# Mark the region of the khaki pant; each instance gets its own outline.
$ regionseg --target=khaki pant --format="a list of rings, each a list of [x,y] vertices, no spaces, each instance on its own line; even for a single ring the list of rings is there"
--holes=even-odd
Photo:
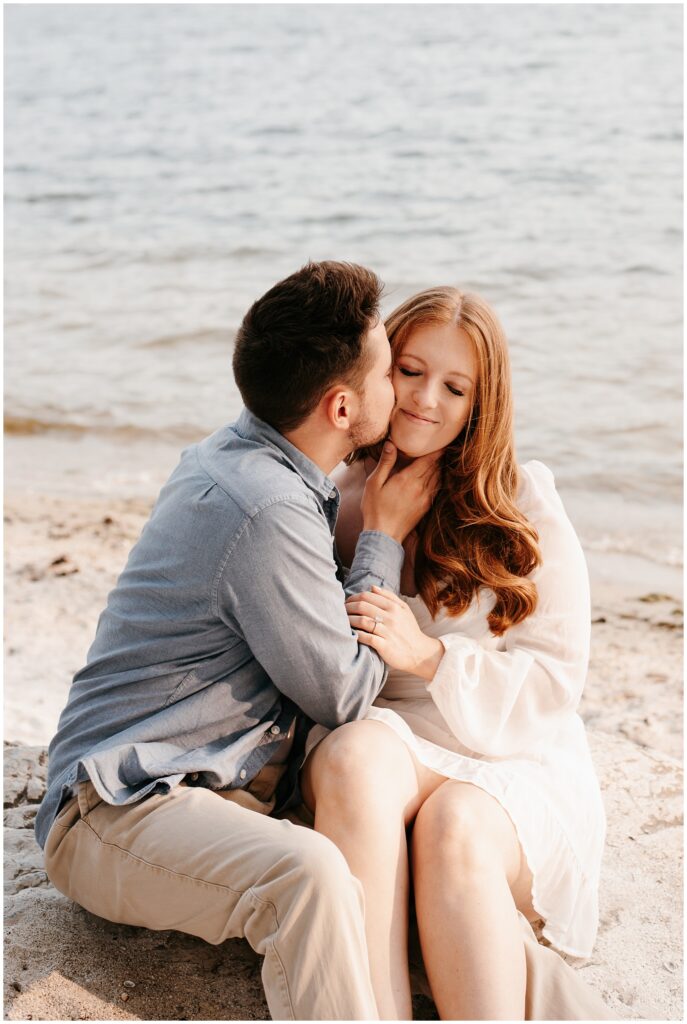
[[[245,937],[256,952],[264,957],[262,978],[271,1018],[285,1020],[378,1020],[368,969],[362,888],[333,843],[308,828],[260,814],[202,788],[176,787],[172,792],[118,808],[103,802],[90,782],[80,784],[78,796],[65,805],[52,826],[45,849],[46,870],[53,885],[87,910],[107,920],[159,930],[175,929],[217,944],[230,937]],[[527,1018],[540,1020],[611,1019],[601,1001],[557,954],[538,944],[527,921],[521,917],[528,965]]]

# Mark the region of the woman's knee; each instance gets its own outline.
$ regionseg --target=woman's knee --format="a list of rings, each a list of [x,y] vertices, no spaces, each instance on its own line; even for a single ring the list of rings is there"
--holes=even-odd
[[[417,784],[412,758],[405,744],[385,724],[364,720],[343,725],[328,735],[314,752],[309,774],[310,787],[316,801],[329,796],[344,802],[374,802],[394,800],[395,795],[406,800]]]
[[[514,828],[506,813],[493,797],[471,784],[449,781],[441,786],[427,799],[418,812],[413,831],[413,860],[415,866],[437,870],[454,869],[457,876],[465,878],[470,874],[504,870],[508,877],[517,877],[520,864],[520,851]]]

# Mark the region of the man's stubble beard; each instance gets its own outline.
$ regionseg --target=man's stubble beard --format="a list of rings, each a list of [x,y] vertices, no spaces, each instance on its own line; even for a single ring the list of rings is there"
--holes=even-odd
[[[369,414],[367,402],[363,400],[359,420],[349,429],[348,438],[353,451],[359,448],[372,446],[384,440],[388,435],[390,423],[390,418],[381,433]]]

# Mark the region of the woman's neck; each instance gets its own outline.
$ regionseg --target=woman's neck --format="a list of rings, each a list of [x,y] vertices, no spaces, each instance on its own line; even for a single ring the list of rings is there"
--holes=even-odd
[[[415,461],[415,458],[407,455],[398,450],[396,460],[394,467],[395,471],[399,471],[405,468]]]
[[[415,461],[415,458],[407,455],[399,450],[397,450],[397,455],[392,472],[393,473],[400,471]],[[378,464],[373,457],[367,455],[364,459],[364,468],[366,477],[372,473]]]

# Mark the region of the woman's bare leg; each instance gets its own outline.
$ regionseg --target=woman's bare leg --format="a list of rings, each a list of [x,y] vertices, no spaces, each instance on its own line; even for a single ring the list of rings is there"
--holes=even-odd
[[[531,918],[531,876],[511,820],[498,802],[483,790],[466,783],[446,780],[425,802],[418,812],[413,833],[412,853],[415,900],[423,958],[434,999],[442,1019],[463,1020],[524,1020],[526,973],[524,947],[516,910]]]
[[[362,883],[365,896],[365,922],[371,977],[380,1019],[411,1019],[412,1011],[408,964],[408,920],[409,870],[405,827],[414,817],[422,801],[445,779],[420,765],[400,738],[383,723],[363,720],[342,726],[324,739],[309,757],[303,772],[303,795],[315,816],[315,828],[334,842],[345,856],[351,871]]]

